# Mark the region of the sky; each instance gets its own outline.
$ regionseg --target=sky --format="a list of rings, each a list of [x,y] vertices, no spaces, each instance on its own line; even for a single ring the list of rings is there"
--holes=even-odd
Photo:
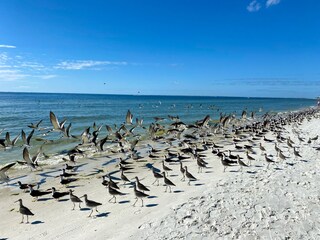
[[[44,92],[79,93],[160,95],[227,96],[262,97],[299,97],[312,98],[320,95],[320,0],[173,0],[111,0],[99,1],[69,0],[0,0],[0,92]]]

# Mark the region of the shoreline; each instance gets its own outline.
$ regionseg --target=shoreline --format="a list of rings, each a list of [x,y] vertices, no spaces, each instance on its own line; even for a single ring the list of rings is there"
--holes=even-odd
[[[146,207],[139,207],[140,200],[135,208],[131,206],[134,201],[133,188],[128,186],[124,187],[120,186],[120,191],[127,194],[124,196],[120,196],[116,205],[108,202],[111,197],[105,187],[101,185],[101,176],[110,172],[115,180],[119,180],[118,168],[113,165],[103,165],[114,158],[90,159],[87,165],[81,170],[79,179],[76,183],[75,194],[80,196],[86,193],[90,199],[103,203],[96,218],[87,218],[89,211],[83,206],[84,211],[71,211],[72,204],[68,201],[57,202],[49,197],[44,201],[33,202],[31,197],[17,188],[3,186],[0,190],[2,193],[0,197],[1,208],[4,209],[0,224],[3,230],[0,237],[19,239],[62,239],[66,237],[70,239],[83,239],[87,238],[104,239],[145,239],[152,238],[159,239],[170,238],[171,235],[160,235],[172,232],[172,236],[181,237],[184,231],[189,228],[195,230],[192,226],[199,226],[201,218],[206,211],[194,215],[190,209],[197,209],[197,205],[205,208],[206,204],[217,198],[217,194],[227,190],[232,193],[227,196],[221,195],[221,201],[227,201],[231,196],[240,200],[246,196],[245,192],[237,196],[237,190],[241,184],[248,187],[255,183],[259,184],[260,179],[265,180],[259,174],[270,176],[280,173],[280,177],[285,176],[291,168],[293,177],[295,168],[299,166],[300,171],[309,165],[315,170],[319,169],[319,165],[313,157],[318,156],[316,151],[312,147],[320,144],[318,140],[311,145],[301,145],[299,150],[303,156],[308,157],[308,163],[290,158],[279,164],[282,170],[276,170],[274,166],[268,169],[259,151],[254,156],[259,159],[250,169],[243,172],[238,172],[239,166],[227,168],[225,173],[218,157],[212,154],[210,149],[203,152],[208,156],[203,159],[209,163],[209,167],[202,173],[197,173],[198,169],[194,159],[183,160],[183,164],[188,166],[189,171],[199,179],[188,187],[187,182],[180,182],[179,162],[165,163],[174,170],[169,177],[178,186],[173,189],[173,193],[164,193],[164,186],[152,186],[153,179],[152,172],[148,169],[147,164],[153,164],[156,168],[161,169],[160,160],[147,159],[135,162],[135,168],[126,174],[132,181],[137,174],[142,182],[151,189],[150,193],[152,197],[144,200]],[[38,176],[36,172],[32,173],[34,180],[44,179],[44,183],[40,186],[42,190],[55,186],[60,190],[66,191],[68,189],[60,186],[56,177],[59,173],[54,170]],[[319,124],[319,112],[316,117],[311,120],[305,120],[299,127],[302,136],[311,138],[320,133]],[[30,208],[36,215],[30,219],[31,224],[18,224],[20,217],[17,211],[18,204],[13,202],[22,197],[24,205]],[[297,128],[292,125],[285,128],[292,140],[297,142],[297,137],[291,130]],[[95,167],[103,168],[104,172],[88,176]],[[224,139],[229,144],[225,144],[224,151],[234,148],[229,139]],[[273,144],[264,143],[270,152],[275,158]],[[187,235],[191,238],[200,236],[205,237],[212,236],[203,230],[201,235]],[[214,237],[220,238],[227,236],[225,230],[217,231],[220,235]],[[216,221],[210,224],[217,228],[217,220],[215,214],[209,218]],[[177,214],[181,215],[181,219],[186,219],[181,223],[176,223],[180,218],[176,218]],[[269,138],[275,138],[270,131],[265,137]],[[240,156],[245,157],[245,152],[239,151]],[[200,200],[199,204],[194,205],[194,201]],[[237,208],[233,205],[232,210],[236,212]],[[309,181],[314,181],[313,173]],[[292,166],[287,165],[291,162],[296,163]],[[292,151],[286,153],[292,157]],[[173,227],[169,223],[179,224]],[[199,147],[203,144],[197,140]],[[215,143],[221,145],[221,140]],[[319,207],[314,209],[316,214]],[[79,229],[86,229],[84,233]],[[256,174],[247,171],[257,172]]]

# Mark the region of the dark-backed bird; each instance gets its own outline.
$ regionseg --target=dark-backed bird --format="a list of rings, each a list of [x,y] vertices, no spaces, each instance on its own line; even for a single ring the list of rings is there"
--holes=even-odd
[[[51,193],[51,191],[42,191],[33,189],[33,186],[32,185],[28,185],[29,187],[30,195],[38,200],[38,197],[46,195]]]
[[[12,163],[10,163],[0,168],[0,182],[2,182],[2,181],[7,183],[7,185],[10,180],[9,176],[6,175],[6,172],[17,163],[14,162]]]
[[[237,159],[239,166],[240,164],[240,169],[242,172],[243,167],[248,167],[248,165],[246,164],[241,160],[239,155],[237,155]]]
[[[68,192],[60,192],[55,189],[55,187],[50,188],[52,189],[52,197],[57,200],[61,199],[60,198],[65,196],[69,194]]]

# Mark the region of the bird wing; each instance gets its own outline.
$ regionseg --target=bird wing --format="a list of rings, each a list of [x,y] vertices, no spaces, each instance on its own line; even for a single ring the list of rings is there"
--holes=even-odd
[[[50,113],[50,120],[53,126],[53,127],[55,130],[59,130],[60,129],[60,125],[57,118],[53,112],[51,110]]]
[[[132,114],[129,109],[126,116],[126,123],[128,124],[132,124],[133,115]]]
[[[9,169],[17,163],[14,162],[12,163],[10,163],[6,165],[0,169],[0,174],[3,174]]]
[[[11,143],[13,147],[14,146],[18,140],[20,136],[20,134],[18,134],[12,141]]]
[[[23,159],[29,164],[33,164],[32,160],[30,159],[30,155],[28,150],[26,146],[23,150]]]
[[[27,145],[30,145],[30,141],[33,135],[35,130],[33,129],[28,136],[26,140],[27,141]]]

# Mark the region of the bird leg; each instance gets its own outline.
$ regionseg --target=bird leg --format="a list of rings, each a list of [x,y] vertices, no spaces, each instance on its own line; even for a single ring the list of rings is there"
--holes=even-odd
[[[97,208],[96,206],[95,211],[99,213],[99,210],[98,212]]]
[[[79,203],[79,209],[81,209],[81,203]]]
[[[28,218],[28,214],[27,216],[27,222],[25,223],[29,223]]]
[[[166,185],[165,193],[166,192],[167,192],[168,185]]]
[[[185,175],[183,173],[183,178],[182,176],[181,181],[185,181]]]
[[[75,207],[75,203],[73,203],[73,209],[72,209],[73,211]]]
[[[20,223],[24,223],[24,215],[22,213],[22,219]]]
[[[134,204],[133,205],[134,207],[135,205],[138,200],[137,196],[136,199],[136,200]]]
[[[114,196],[112,196],[111,200],[110,198],[108,202],[111,202],[112,199],[116,197]]]
[[[91,212],[88,217],[91,217],[92,212],[93,214],[93,209],[91,209]]]
[[[143,199],[141,198],[142,203],[141,207],[145,206],[143,204]]]
[[[169,186],[170,194],[171,192],[171,186]]]

